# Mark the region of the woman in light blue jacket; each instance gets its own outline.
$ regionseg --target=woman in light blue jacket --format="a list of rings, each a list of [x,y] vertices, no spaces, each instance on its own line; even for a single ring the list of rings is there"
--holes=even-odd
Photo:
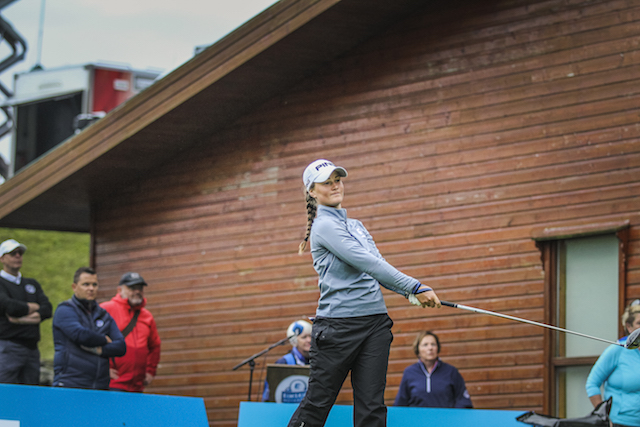
[[[388,316],[380,285],[408,298],[415,305],[440,307],[440,302],[434,291],[417,280],[400,272],[382,258],[371,236],[361,222],[347,217],[347,212],[342,207],[344,192],[343,178],[347,176],[347,171],[327,160],[319,159],[308,165],[303,174],[307,202],[308,224],[305,240],[299,245],[301,254],[309,243],[314,267],[319,277],[320,296],[312,333],[309,387],[307,393],[289,422],[290,427],[322,427],[349,371],[353,388],[354,410],[354,427],[386,427],[386,407],[384,403],[384,393],[390,345],[393,338],[391,331],[393,323]]]
[[[604,382],[604,400],[613,397],[611,410],[609,415],[614,427],[640,427],[640,349],[631,350],[617,345],[611,345],[605,349],[594,365],[587,379],[586,386],[587,393],[595,408],[602,400],[600,387]],[[622,322],[627,332],[631,333],[636,329],[640,328],[640,305],[636,299],[623,313]],[[627,337],[623,337],[620,341],[624,343]]]

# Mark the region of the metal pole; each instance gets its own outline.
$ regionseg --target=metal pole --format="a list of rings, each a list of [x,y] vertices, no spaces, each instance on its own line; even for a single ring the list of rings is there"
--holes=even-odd
[[[36,67],[41,67],[41,58],[42,54],[43,36],[44,27],[45,11],[45,6],[46,0],[41,0],[41,5],[38,35],[36,54]]]

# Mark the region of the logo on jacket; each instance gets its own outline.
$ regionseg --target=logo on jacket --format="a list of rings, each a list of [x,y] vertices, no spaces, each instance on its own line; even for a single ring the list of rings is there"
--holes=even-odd
[[[96,322],[96,326],[99,328],[103,326],[104,325],[104,321],[101,319],[97,319]]]
[[[31,284],[27,284],[25,287],[25,291],[30,294],[35,294],[36,290],[35,286]]]
[[[365,237],[366,237],[366,235],[362,229],[363,228],[357,227],[356,230],[360,236]]]

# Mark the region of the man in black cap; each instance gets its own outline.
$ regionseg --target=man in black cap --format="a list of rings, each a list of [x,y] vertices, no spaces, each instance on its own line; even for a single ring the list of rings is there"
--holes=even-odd
[[[128,272],[121,277],[116,295],[109,301],[100,305],[111,314],[125,337],[128,352],[122,357],[111,359],[110,372],[111,379],[110,386],[111,390],[142,392],[145,386],[149,385],[155,376],[157,367],[160,357],[160,341],[155,321],[151,313],[145,308],[146,302],[144,291],[147,284],[140,274],[133,272]]]
[[[13,383],[35,385],[39,384],[40,370],[40,354],[38,348],[38,343],[40,339],[40,331],[39,324],[52,316],[52,307],[40,284],[34,279],[22,277],[20,271],[26,246],[13,239],[8,239],[0,244],[0,261],[3,267],[0,273],[0,383]]]

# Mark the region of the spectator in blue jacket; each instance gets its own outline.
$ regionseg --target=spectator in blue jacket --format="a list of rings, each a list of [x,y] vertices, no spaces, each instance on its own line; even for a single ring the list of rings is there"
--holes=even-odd
[[[419,333],[414,342],[413,347],[414,352],[419,359],[417,363],[411,365],[405,369],[394,405],[396,406],[432,407],[455,408],[473,408],[472,403],[463,378],[456,368],[440,360],[438,356],[441,348],[439,338],[433,332],[424,331]]]
[[[604,385],[604,399],[606,400],[613,396],[609,417],[614,427],[640,427],[640,349],[627,349],[618,345],[610,345],[605,349],[592,368],[586,382],[586,390],[590,400],[595,407],[603,401],[601,393],[601,386]],[[640,300],[635,300],[625,310],[622,316],[622,323],[627,333],[629,334],[640,327]],[[626,336],[618,341],[623,344],[626,340]]]
[[[288,340],[292,346],[292,350],[274,362],[277,364],[296,365],[303,366],[309,365],[309,353],[311,346],[311,339],[312,325],[308,322],[304,320],[299,320],[290,324],[287,330],[287,337],[292,337]],[[268,401],[270,393],[269,383],[265,381],[262,399],[264,401]],[[303,399],[301,398],[288,401],[287,403],[298,403]]]
[[[55,350],[54,361],[54,377],[53,386],[76,388],[108,390],[110,381],[109,368],[109,358],[123,356],[126,351],[125,341],[115,322],[108,312],[97,304],[96,300],[99,283],[96,272],[89,267],[81,267],[76,271],[72,287],[74,294],[72,298],[59,304],[53,318],[53,334]]]

